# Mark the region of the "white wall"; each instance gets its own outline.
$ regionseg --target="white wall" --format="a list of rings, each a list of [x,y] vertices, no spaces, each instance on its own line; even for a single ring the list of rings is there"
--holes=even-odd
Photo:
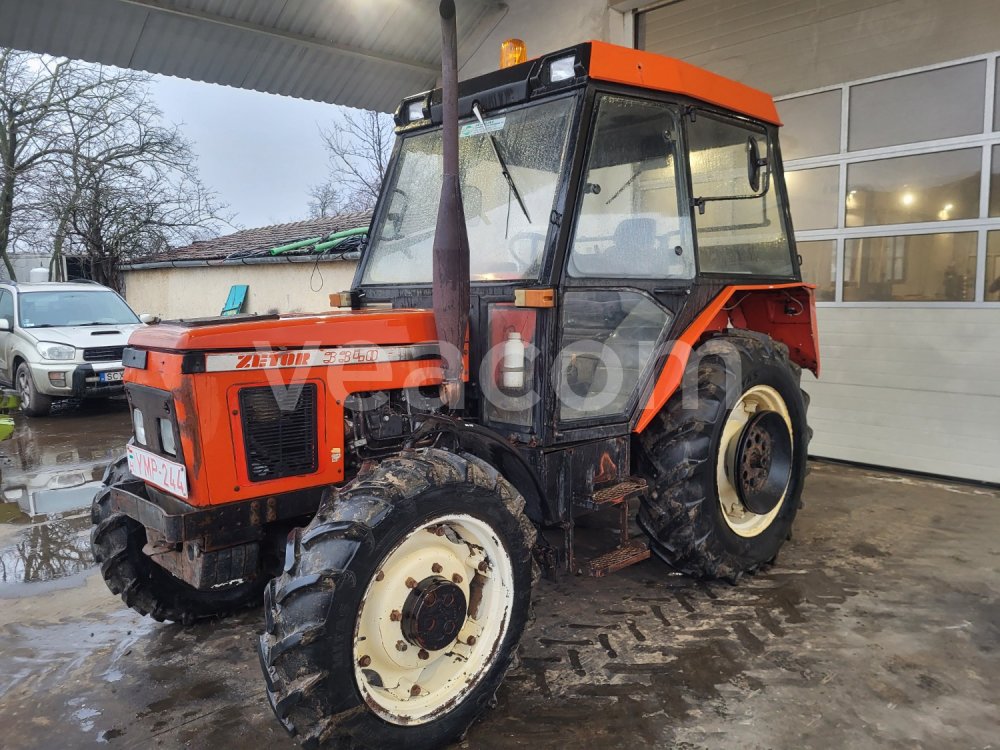
[[[649,12],[638,25],[640,45],[663,54],[677,57],[777,95],[787,94],[994,51],[1000,46],[1000,3],[992,0],[834,0],[683,0]]]
[[[1000,483],[1000,340],[1000,311],[988,309],[820,307],[818,317],[822,368],[819,382],[808,373],[803,376],[804,388],[813,396],[808,419],[816,432],[809,452],[819,456]]]
[[[308,263],[293,263],[177,268],[128,271],[125,276],[127,302],[138,313],[151,313],[166,319],[217,316],[224,307],[231,285],[246,283],[249,287],[244,312],[261,314],[273,312],[324,312],[330,309],[329,294],[350,289],[356,266],[354,261],[321,262],[318,266]]]
[[[531,58],[582,42],[597,39],[631,46],[631,16],[609,9],[607,0],[508,0],[509,9],[506,14],[474,52],[461,50],[472,56],[460,68],[460,78],[465,79],[496,70],[499,64],[500,44],[507,38],[519,38],[524,41]]]

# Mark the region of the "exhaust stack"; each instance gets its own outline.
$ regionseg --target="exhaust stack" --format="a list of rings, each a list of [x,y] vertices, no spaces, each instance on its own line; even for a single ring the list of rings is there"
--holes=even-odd
[[[470,299],[470,275],[469,246],[459,176],[457,26],[454,0],[441,0],[439,8],[442,31],[443,178],[433,248],[433,302],[438,339],[441,343],[444,360],[444,381],[441,386],[441,399],[447,407],[456,408],[462,401],[464,367],[462,355],[468,326]]]

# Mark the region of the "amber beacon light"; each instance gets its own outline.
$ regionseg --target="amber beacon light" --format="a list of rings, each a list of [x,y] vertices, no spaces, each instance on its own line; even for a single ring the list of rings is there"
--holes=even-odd
[[[512,38],[504,41],[501,45],[500,58],[500,68],[508,68],[527,61],[527,51],[525,43],[521,40]]]

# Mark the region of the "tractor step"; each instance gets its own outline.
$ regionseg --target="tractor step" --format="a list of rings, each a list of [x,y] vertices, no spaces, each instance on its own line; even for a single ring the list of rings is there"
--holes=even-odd
[[[590,504],[599,508],[622,504],[628,500],[646,491],[647,487],[646,480],[639,478],[630,478],[616,484],[600,488],[594,492],[590,499]]]
[[[580,571],[581,574],[588,575],[592,577],[601,577],[618,571],[629,566],[650,558],[650,551],[645,541],[640,539],[632,539],[611,551],[589,560]]]

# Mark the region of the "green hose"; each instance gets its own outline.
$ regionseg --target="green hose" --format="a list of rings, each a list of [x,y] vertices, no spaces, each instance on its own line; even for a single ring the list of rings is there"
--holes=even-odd
[[[285,252],[303,248],[314,244],[313,252],[323,252],[335,246],[348,237],[363,235],[368,234],[368,227],[348,229],[333,233],[325,237],[319,237],[301,241],[287,245],[275,248],[268,252],[272,255],[279,255]]]

